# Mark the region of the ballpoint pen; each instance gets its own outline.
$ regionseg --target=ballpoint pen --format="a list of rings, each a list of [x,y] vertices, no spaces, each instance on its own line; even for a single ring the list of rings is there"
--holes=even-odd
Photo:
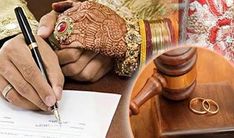
[[[25,39],[26,44],[28,45],[31,51],[33,58],[40,70],[42,74],[46,79],[48,83],[50,83],[46,72],[44,64],[39,51],[38,48],[35,38],[33,35],[31,28],[25,15],[21,7],[16,7],[15,9],[15,13],[20,27],[23,35]],[[61,121],[60,116],[58,110],[57,101],[54,106],[51,107],[54,114],[56,118],[59,123],[60,125],[61,123]]]

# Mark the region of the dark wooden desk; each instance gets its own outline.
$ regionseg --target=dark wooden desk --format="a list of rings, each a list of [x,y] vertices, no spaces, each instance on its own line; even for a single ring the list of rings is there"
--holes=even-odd
[[[128,115],[128,98],[130,94],[129,95],[128,87],[131,82],[131,80],[126,80],[118,78],[114,73],[109,73],[107,76],[95,83],[81,83],[77,82],[67,79],[65,83],[65,89],[80,90],[97,91],[113,93],[117,93],[122,95],[121,99],[113,119],[109,130],[107,136],[109,138],[127,138],[131,137],[131,132],[130,134],[131,129],[129,124]],[[59,0],[39,0],[41,1],[35,0],[28,0],[28,4],[29,8],[33,13],[37,19],[39,21],[40,17],[47,13],[51,10],[51,3]]]

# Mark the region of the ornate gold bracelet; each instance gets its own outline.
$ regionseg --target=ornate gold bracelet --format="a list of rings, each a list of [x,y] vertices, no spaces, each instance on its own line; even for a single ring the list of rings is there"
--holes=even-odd
[[[137,20],[130,20],[126,21],[127,25],[127,29],[128,31],[125,38],[127,45],[127,51],[124,58],[122,59],[117,59],[117,61],[115,71],[118,75],[123,76],[131,77],[136,70],[137,70],[138,66],[138,62],[140,49],[139,46],[141,43],[141,36],[139,33],[139,26]]]

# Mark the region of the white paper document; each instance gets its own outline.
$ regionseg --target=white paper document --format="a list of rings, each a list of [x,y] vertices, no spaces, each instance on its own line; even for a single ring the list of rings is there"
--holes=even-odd
[[[20,109],[12,106],[8,103],[1,99],[0,100],[0,138],[104,138],[107,133],[121,96],[117,94],[112,94],[92,92],[80,91],[73,91],[65,90],[63,94],[63,98],[59,103],[59,110],[62,123],[60,127],[53,114],[46,114],[42,112],[36,112],[25,110]]]

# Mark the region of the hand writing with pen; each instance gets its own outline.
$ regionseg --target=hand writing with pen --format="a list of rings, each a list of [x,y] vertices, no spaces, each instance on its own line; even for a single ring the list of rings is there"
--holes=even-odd
[[[43,16],[40,21],[38,31],[35,37],[46,69],[51,86],[47,82],[41,73],[33,59],[31,52],[25,42],[22,33],[5,42],[0,50],[0,95],[9,102],[14,105],[25,109],[34,110],[41,110],[46,111],[50,110],[50,107],[55,104],[56,100],[60,100],[62,97],[62,93],[64,82],[64,75],[78,81],[86,81],[95,82],[101,78],[111,70],[113,66],[113,62],[111,57],[108,57],[92,51],[86,50],[72,46],[77,43],[69,44],[69,48],[65,48],[54,52],[49,45],[45,41],[49,36],[53,34],[54,29],[59,13],[71,8],[74,3],[70,1],[66,1],[53,4],[53,10],[49,13]]]

